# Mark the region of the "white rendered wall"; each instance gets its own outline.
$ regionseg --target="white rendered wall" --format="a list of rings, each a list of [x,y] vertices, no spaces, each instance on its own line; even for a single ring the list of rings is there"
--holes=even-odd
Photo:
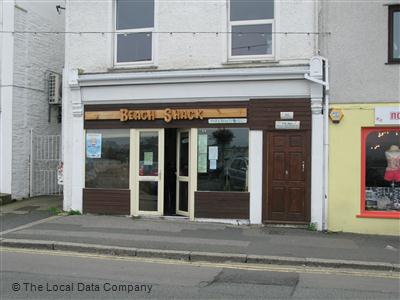
[[[400,64],[387,64],[388,54],[388,8],[387,4],[400,4],[400,0],[388,0],[386,1],[363,1],[361,5],[360,1],[322,1],[322,30],[332,32],[329,36],[321,36],[321,55],[329,58],[330,70],[330,104],[339,103],[400,102]]]
[[[61,73],[64,60],[64,35],[48,34],[35,34],[14,33],[14,73],[13,77],[12,126],[12,196],[17,199],[29,196],[29,167],[30,145],[30,128],[34,130],[35,134],[42,135],[51,135],[60,134],[61,127],[57,119],[58,113],[56,107],[51,107],[51,119],[48,123],[48,101],[45,86],[46,79],[45,75],[47,71]],[[63,24],[64,16],[56,13],[55,5],[62,1],[47,1],[37,6],[22,0],[15,8],[15,31],[50,31],[63,30]]]
[[[156,68],[160,70],[173,69],[216,68],[227,67],[227,38],[227,34],[171,34],[156,34],[157,52],[156,50],[157,63]],[[227,1],[180,1],[156,0],[158,8],[155,20],[156,24],[156,31],[170,32],[183,31],[210,32],[224,32],[228,31],[227,22]],[[79,68],[87,72],[106,72],[113,67],[113,35],[109,33],[87,34],[81,34],[67,35],[70,45],[67,49],[70,62],[70,68]],[[96,1],[95,5],[90,1],[72,1],[68,2],[66,26],[73,32],[92,31],[109,32],[114,30],[113,21],[113,0]],[[276,26],[275,31],[284,32],[314,32],[314,1],[276,1]],[[307,64],[309,59],[314,53],[314,35],[276,34],[276,59],[272,62],[257,65],[264,65]]]
[[[263,178],[263,131],[257,130],[250,130],[249,145],[249,181],[250,203],[250,224],[262,224],[262,212],[263,198],[262,196]]]
[[[13,62],[14,36],[10,33],[4,33],[0,35],[2,40],[1,47],[1,68],[0,76],[1,80],[0,93],[0,145],[0,192],[5,193],[11,193],[11,181],[12,159],[12,117],[13,77]],[[14,1],[2,2],[2,10],[3,16],[5,15],[8,17],[3,19],[3,30],[12,31],[14,30]]]

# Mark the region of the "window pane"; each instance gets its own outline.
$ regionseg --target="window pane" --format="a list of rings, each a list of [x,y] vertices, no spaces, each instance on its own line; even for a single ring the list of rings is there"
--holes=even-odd
[[[249,131],[245,128],[210,128],[206,129],[199,129],[198,142],[198,191],[247,191],[248,181],[248,139]]]
[[[231,21],[249,20],[268,19],[274,19],[274,0],[230,0],[230,17]]]
[[[154,0],[117,0],[116,9],[116,24],[117,30],[131,29],[142,28],[150,28],[154,27]]]
[[[129,155],[130,143],[129,130],[88,130],[86,136],[86,154],[85,179],[87,188],[129,188]]]
[[[262,25],[248,25],[232,26],[232,56],[247,55],[259,55],[272,54],[272,24],[264,24]]]
[[[393,15],[393,58],[396,59],[400,59],[400,11],[396,11]]]
[[[157,204],[158,186],[158,182],[139,182],[139,210],[142,211],[157,211]]]
[[[366,149],[366,185],[365,189],[366,193],[365,206],[365,210],[376,211],[400,211],[400,151],[399,147],[400,143],[400,130],[392,131],[380,131],[372,132],[367,136],[365,145]]]
[[[139,163],[139,176],[158,176],[158,132],[140,132],[140,136]]]
[[[117,35],[117,62],[124,62],[147,61],[151,61],[152,57],[152,37],[151,33],[133,33],[129,34],[121,34]]]
[[[180,142],[179,148],[180,146],[179,168],[179,176],[188,176],[189,158],[189,137],[188,132],[182,132],[180,135],[180,139],[179,144]]]
[[[187,212],[188,210],[188,182],[179,181],[179,210]]]

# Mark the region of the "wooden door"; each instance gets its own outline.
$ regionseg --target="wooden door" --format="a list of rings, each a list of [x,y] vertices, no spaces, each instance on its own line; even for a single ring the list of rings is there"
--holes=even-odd
[[[309,160],[310,154],[310,133],[307,131],[288,131],[276,132],[266,132],[266,150],[264,153],[264,176],[264,184],[267,188],[264,191],[264,220],[268,222],[308,222],[310,217],[310,187],[309,183],[310,173],[310,164]]]

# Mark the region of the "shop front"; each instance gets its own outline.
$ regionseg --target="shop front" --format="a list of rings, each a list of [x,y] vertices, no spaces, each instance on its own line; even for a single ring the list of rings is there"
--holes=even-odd
[[[375,234],[399,235],[400,221],[400,109],[397,103],[375,103],[371,104],[349,104],[335,105],[333,108],[336,114],[344,115],[339,122],[330,124],[330,194],[329,217],[329,229],[333,231],[342,231]]]
[[[85,174],[85,187],[83,193],[83,213],[120,214],[138,216],[144,215],[167,216],[185,216],[193,218],[215,218],[248,220],[250,208],[249,171],[249,156],[259,154],[249,152],[249,142],[250,130],[257,128],[262,129],[265,142],[263,148],[263,198],[267,200],[262,205],[264,222],[308,222],[310,217],[310,108],[308,99],[276,99],[242,101],[218,103],[174,104],[85,106],[84,123],[86,135]],[[292,112],[284,112],[290,106]]]
[[[207,78],[191,79],[190,83],[176,83],[176,78],[169,84],[152,78],[150,86],[134,76],[136,81],[121,81],[120,77],[125,75],[86,75],[77,80],[69,95],[80,105],[72,103],[72,115],[65,135],[74,145],[66,144],[66,157],[70,156],[70,163],[65,163],[65,183],[71,182],[64,195],[64,207],[80,210],[84,213],[142,216],[164,216],[185,217],[191,220],[221,220],[225,222],[306,224],[312,221],[322,226],[323,208],[321,181],[323,170],[321,162],[322,152],[322,131],[321,98],[311,98],[309,84],[304,78],[305,68],[293,70],[290,79],[275,78],[276,74],[268,71],[261,78],[259,70],[246,70],[250,75],[237,77],[235,84],[231,78],[219,77],[220,82],[211,83]],[[311,153],[316,154],[316,159],[311,161]],[[116,76],[118,80],[109,80],[110,76]]]

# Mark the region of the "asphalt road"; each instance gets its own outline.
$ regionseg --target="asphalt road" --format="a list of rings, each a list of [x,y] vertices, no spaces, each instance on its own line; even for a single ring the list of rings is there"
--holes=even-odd
[[[340,274],[336,271],[320,270],[305,270],[270,266],[266,267],[254,266],[223,265],[206,263],[190,264],[185,262],[160,260],[112,257],[39,250],[20,250],[2,248],[1,253],[1,290],[0,299],[131,299],[136,298],[225,299],[346,299],[399,299],[400,293],[399,278],[389,273],[374,273],[355,271],[351,274]]]

